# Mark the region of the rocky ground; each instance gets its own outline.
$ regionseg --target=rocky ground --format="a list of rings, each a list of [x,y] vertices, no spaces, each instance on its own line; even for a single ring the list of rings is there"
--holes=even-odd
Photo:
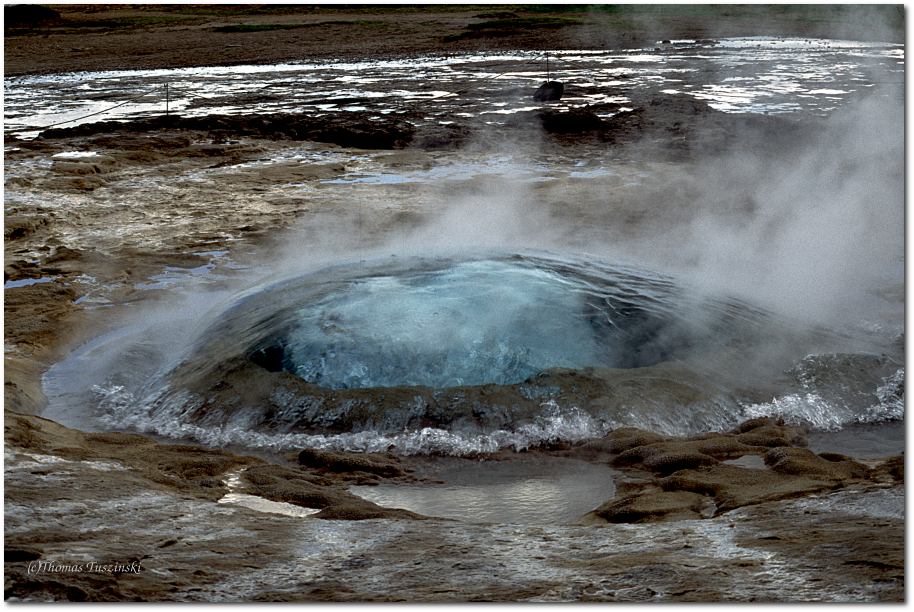
[[[584,7],[495,5],[448,7],[365,7],[341,9],[334,6],[263,6],[151,5],[147,6],[55,5],[50,12],[6,9],[4,70],[6,75],[134,68],[173,68],[187,66],[265,63],[318,58],[389,57],[427,53],[442,54],[502,49],[608,49],[648,47],[663,39],[699,39],[729,36],[785,35],[841,38],[852,32],[859,38],[861,29],[875,40],[904,42],[904,29],[898,25],[899,6],[864,11],[857,7],[815,6],[770,7],[734,6],[722,11],[710,7],[672,6],[630,6]]]
[[[617,430],[601,440],[531,451],[613,465],[622,474],[615,495],[575,525],[484,525],[436,519],[378,506],[349,493],[350,484],[432,483],[419,458],[304,451],[285,456],[171,443],[129,433],[88,433],[38,417],[45,403],[40,376],[56,360],[142,305],[169,298],[171,287],[154,281],[164,270],[187,271],[209,264],[229,282],[282,247],[283,229],[302,222],[315,245],[328,228],[360,228],[358,244],[370,244],[434,215],[420,189],[395,185],[360,191],[326,182],[354,171],[425,169],[473,138],[472,125],[417,129],[396,119],[383,126],[355,114],[341,122],[265,117],[170,118],[49,131],[34,141],[5,140],[5,280],[30,283],[5,292],[5,595],[8,600],[279,601],[567,601],[901,601],[904,591],[903,461],[898,457],[868,462],[806,450],[803,432],[768,419],[744,424],[736,431],[676,440],[639,430]],[[536,48],[538,36],[517,32],[536,15],[458,12],[391,14],[200,14],[181,10],[61,8],[58,17],[6,27],[6,75],[78,69],[276,61],[310,56],[442,51],[442,37],[453,37],[452,51],[495,46]],[[598,186],[619,196],[614,210],[595,206],[584,187],[572,180],[537,188],[586,234],[620,239],[635,227],[641,234],[676,221],[677,210],[650,207],[689,187],[689,168],[738,134],[748,148],[776,147],[778,138],[796,137],[798,128],[775,119],[730,117],[676,96],[640,101],[635,112],[615,120],[601,120],[592,112],[530,112],[502,129],[543,131],[545,155],[615,147],[634,177],[643,167],[676,180],[650,187],[609,176]],[[655,35],[642,18],[632,22],[642,29],[602,28],[613,15],[562,13],[539,23],[537,32],[577,32],[567,46],[637,44]],[[678,15],[662,31],[669,37],[742,32],[750,23],[738,14],[711,25],[701,17]],[[282,504],[267,512],[218,501],[235,492]],[[85,571],[91,562],[142,566],[140,571]],[[505,36],[477,24],[508,19]],[[283,160],[290,151],[311,156],[308,164]],[[289,506],[308,509],[312,517],[285,516]],[[360,22],[382,35],[366,37],[351,25]],[[223,266],[213,252],[228,251],[234,266]],[[262,26],[242,31],[216,29],[240,24]],[[92,157],[59,156],[75,150],[96,152]],[[735,213],[746,202],[734,197]]]
[[[161,444],[131,434],[84,434],[39,418],[6,415],[6,595],[7,600],[54,601],[900,601],[904,592],[903,462],[897,459],[866,465],[840,455],[819,456],[791,444],[802,441],[795,430],[762,420],[745,424],[738,431],[690,440],[668,440],[645,431],[625,430],[561,453],[626,465],[617,496],[581,520],[582,525],[486,525],[427,518],[400,510],[385,510],[348,493],[341,486],[353,482],[416,480],[398,458],[308,451],[282,465],[215,449]],[[217,502],[228,490],[229,475],[241,470],[246,493],[321,510],[309,519]],[[87,571],[92,563],[139,568],[121,571]],[[743,458],[742,466],[723,457]]]

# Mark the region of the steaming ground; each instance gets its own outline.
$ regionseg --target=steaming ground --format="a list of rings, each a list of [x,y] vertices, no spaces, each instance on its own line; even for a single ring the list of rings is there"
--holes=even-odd
[[[7,430],[7,534],[15,564],[13,597],[202,599],[499,600],[895,600],[901,596],[903,505],[897,465],[882,459],[903,449],[903,148],[900,92],[890,87],[854,97],[825,118],[738,132],[720,140],[716,115],[665,93],[638,125],[597,137],[500,126],[478,129],[452,149],[375,150],[167,128],[153,132],[95,133],[7,143],[6,156],[6,410],[53,419],[15,416]],[[637,270],[625,291],[667,278],[701,300],[724,300],[739,323],[733,346],[708,345],[630,369],[578,362],[515,379],[448,389],[315,383],[269,359],[269,338],[282,337],[272,309],[284,305],[275,287],[305,287],[298,296],[324,292],[311,315],[331,324],[394,283],[399,297],[423,261],[452,262],[459,274],[466,261],[510,261],[519,253],[576,271],[558,280],[600,296],[606,266]],[[25,561],[143,555],[152,572],[123,580],[46,576],[30,588]],[[490,526],[458,514],[456,522],[426,521],[364,501],[349,491],[378,486],[380,505],[419,503],[439,477],[455,500],[480,499]],[[481,480],[434,465],[441,454],[511,461],[517,449],[531,456],[506,483],[493,472]],[[266,515],[223,502],[229,480],[243,480],[246,495],[321,511],[321,520]],[[655,293],[634,291],[635,302],[695,327],[711,324],[718,309],[693,308]],[[620,476],[607,466],[622,456],[627,427],[639,444],[668,444],[662,458],[628,454]],[[489,503],[477,489],[517,487],[525,514]],[[330,269],[364,281],[349,294],[326,280]],[[253,569],[235,560],[252,549],[261,558],[291,559]],[[566,489],[545,496],[542,472],[553,472]],[[161,445],[108,430],[140,431],[169,443]],[[633,516],[676,523],[617,526]],[[798,447],[804,436],[790,426],[809,428],[811,458]],[[447,509],[427,504],[406,509],[449,517]],[[299,469],[293,452],[322,448]],[[322,338],[295,336],[301,347],[339,332],[325,325]],[[578,491],[606,488],[603,506]],[[741,429],[746,418],[780,416],[786,423],[760,421]],[[686,460],[679,482],[664,470]],[[417,570],[416,550],[436,559]],[[592,526],[568,525],[589,511]],[[140,524],[116,520],[126,507]],[[138,551],[111,542],[140,542]],[[799,515],[811,529],[796,530]]]
[[[315,150],[314,145],[286,148],[280,157],[320,162],[309,164],[240,159],[228,168],[191,169],[186,180],[146,178],[154,212],[162,189],[180,189],[182,200],[196,202],[224,229],[218,210],[242,219],[255,213],[263,224],[272,204],[281,213],[295,202],[308,202],[300,221],[265,255],[239,270],[219,239],[209,238],[184,267],[171,267],[132,287],[138,297],[175,286],[186,296],[140,312],[137,323],[128,322],[52,369],[47,379],[52,398],[47,414],[74,426],[98,428],[100,423],[204,441],[289,449],[305,444],[355,450],[467,453],[598,436],[617,426],[639,426],[674,435],[730,428],[742,419],[771,413],[821,429],[901,419],[903,377],[901,276],[899,214],[900,154],[884,127],[899,110],[893,99],[870,98],[838,114],[775,162],[753,150],[719,153],[694,161],[658,162],[650,150],[635,150],[639,158],[614,161],[593,144],[563,149],[472,150],[447,153],[396,152],[349,154]],[[491,251],[502,257],[532,249],[594,261],[595,269],[575,263],[586,276],[604,265],[637,262],[634,284],[620,290],[635,293],[651,276],[669,274],[693,299],[659,301],[688,327],[713,324],[714,311],[695,306],[696,297],[738,300],[749,322],[763,309],[772,322],[742,333],[766,335],[764,342],[748,342],[730,357],[722,349],[672,356],[657,370],[592,376],[583,394],[554,381],[533,390],[503,389],[492,418],[479,417],[454,430],[464,408],[442,407],[448,418],[430,417],[442,403],[408,387],[457,387],[485,383],[518,383],[548,368],[616,367],[613,361],[588,358],[587,338],[569,326],[559,329],[556,316],[513,332],[507,322],[491,328],[528,337],[536,327],[571,344],[551,361],[525,365],[514,380],[480,378],[439,385],[432,379],[365,379],[354,387],[403,387],[396,392],[334,394],[325,389],[305,390],[278,381],[260,396],[245,389],[249,376],[276,377],[256,363],[249,374],[231,360],[265,349],[283,333],[272,309],[316,305],[295,334],[323,334],[293,339],[304,361],[293,367],[305,381],[330,389],[345,387],[362,349],[377,362],[416,372],[440,370],[427,346],[398,352],[397,334],[418,333],[419,319],[397,321],[396,312],[434,303],[409,294],[412,261],[419,256],[449,258],[458,263]],[[484,305],[469,306],[475,284],[511,287],[509,277],[478,277],[461,293],[458,272],[445,288],[465,327]],[[125,219],[115,249],[132,242],[159,249],[159,237]],[[353,297],[328,289],[329,269],[348,266],[348,278],[367,277]],[[210,199],[230,185],[235,193],[250,191],[249,209]],[[246,299],[255,313],[220,332],[217,324]],[[262,155],[278,145],[258,142],[229,145],[232,155]],[[344,348],[323,371],[310,359],[338,340]],[[293,299],[271,295],[273,284],[305,277]],[[101,307],[110,288],[94,279],[85,296]],[[351,407],[362,402],[383,407],[380,417],[367,420]],[[637,376],[673,385],[644,394]],[[648,292],[635,307],[649,312],[659,297]],[[461,366],[467,372],[485,369],[486,354]],[[837,390],[831,368],[842,375],[859,370]],[[860,135],[879,137],[887,145],[874,151]],[[219,335],[250,342],[241,347],[219,344]],[[520,284],[511,295],[527,300],[533,287]],[[354,316],[362,321],[354,330],[368,336],[345,336]],[[587,395],[616,397],[608,408]],[[502,412],[525,404],[514,421]],[[199,370],[173,381],[174,369]],[[504,316],[505,301],[484,316]],[[129,208],[130,217],[146,206],[141,200]],[[848,365],[829,354],[851,353]],[[816,329],[834,337],[827,342],[814,337]],[[303,165],[315,175],[300,184]],[[738,371],[736,380],[724,381],[726,369]],[[194,222],[195,235],[211,234]],[[532,434],[516,434],[519,427],[532,427]],[[544,309],[552,298],[538,295]]]

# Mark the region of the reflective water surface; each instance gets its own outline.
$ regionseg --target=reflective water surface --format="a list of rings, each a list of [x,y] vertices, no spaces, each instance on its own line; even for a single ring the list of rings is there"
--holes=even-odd
[[[612,497],[614,491],[613,472],[607,467],[575,460],[520,455],[509,461],[491,461],[479,462],[468,460],[446,464],[434,474],[445,483],[438,485],[399,485],[357,486],[350,489],[355,494],[386,507],[403,508],[428,516],[451,518],[473,523],[534,524],[566,524],[574,521]]]
[[[404,60],[345,62],[297,62],[288,64],[78,73],[6,78],[4,84],[4,117],[7,130],[35,134],[35,130],[65,121],[67,126],[100,120],[133,118],[165,112],[167,83],[169,110],[185,116],[283,112],[320,114],[359,111],[383,114],[409,114],[414,121],[446,124],[462,118],[497,124],[513,113],[541,107],[532,101],[532,93],[545,78],[545,53],[532,51],[411,58]],[[831,40],[756,37],[701,41],[674,41],[646,49],[549,52],[552,76],[565,82],[565,95],[554,109],[606,103],[598,113],[607,116],[631,108],[634,98],[659,93],[683,93],[708,102],[722,111],[767,113],[824,112],[834,108],[848,95],[884,84],[904,84],[904,45]],[[123,106],[78,122],[73,120],[126,102]]]

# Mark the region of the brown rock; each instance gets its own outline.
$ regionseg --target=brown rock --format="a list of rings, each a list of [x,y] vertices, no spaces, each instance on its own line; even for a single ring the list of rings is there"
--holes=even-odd
[[[636,428],[629,427],[625,427],[614,430],[601,439],[592,442],[598,443],[610,453],[621,453],[625,451],[639,446],[643,446],[666,440],[667,438],[658,434]]]
[[[753,428],[749,431],[738,435],[736,439],[744,444],[752,446],[760,446],[772,448],[779,446],[804,446],[806,442],[805,432],[799,429],[782,425],[769,425],[771,424]]]
[[[686,491],[712,497],[717,507],[717,514],[740,507],[764,502],[797,497],[818,491],[834,488],[834,481],[813,476],[780,474],[769,470],[752,469],[722,464],[703,469],[681,471],[659,481],[661,488],[666,491]]]
[[[719,464],[718,460],[710,456],[700,452],[689,451],[679,452],[674,451],[652,456],[644,461],[644,466],[652,471],[662,475],[670,474],[682,470],[714,465]]]
[[[591,514],[611,523],[637,523],[702,518],[703,512],[708,506],[708,500],[704,496],[695,493],[679,491],[672,492],[664,491],[655,491],[644,494],[627,496],[621,499],[611,500],[605,503],[595,510]]]
[[[853,460],[830,461],[819,456],[807,449],[791,447],[780,447],[772,449],[765,454],[764,460],[771,470],[783,474],[810,476],[835,481],[867,478],[869,471],[867,467]]]
[[[333,452],[314,449],[303,449],[298,456],[298,464],[312,468],[325,469],[334,472],[365,472],[382,476],[393,477],[404,475],[403,470],[392,460],[374,455],[363,455],[352,453]]]
[[[897,455],[887,459],[875,467],[871,473],[871,478],[875,480],[891,480],[897,482],[904,482],[904,455]]]

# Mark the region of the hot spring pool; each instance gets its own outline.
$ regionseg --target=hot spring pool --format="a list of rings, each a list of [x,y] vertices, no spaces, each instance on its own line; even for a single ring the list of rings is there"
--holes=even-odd
[[[871,339],[800,327],[778,316],[731,297],[706,295],[683,281],[640,268],[572,257],[529,253],[459,258],[390,258],[332,266],[216,296],[197,316],[164,304],[165,315],[144,317],[94,340],[52,368],[45,377],[49,418],[87,429],[128,429],[208,443],[279,450],[310,447],[379,452],[463,455],[600,437],[615,427],[634,426],[673,436],[730,428],[749,417],[772,414],[823,429],[898,419],[903,412],[903,366],[895,357],[874,353]]]
[[[441,388],[489,384],[516,384],[546,369],[599,367],[624,368],[648,366],[670,357],[681,344],[686,333],[698,334],[664,307],[663,301],[672,299],[670,284],[617,270],[602,278],[582,276],[581,271],[521,258],[452,262],[437,268],[380,272],[341,282],[332,290],[291,307],[280,328],[274,328],[251,355],[266,368],[286,370],[313,384],[333,389],[415,386]]]

